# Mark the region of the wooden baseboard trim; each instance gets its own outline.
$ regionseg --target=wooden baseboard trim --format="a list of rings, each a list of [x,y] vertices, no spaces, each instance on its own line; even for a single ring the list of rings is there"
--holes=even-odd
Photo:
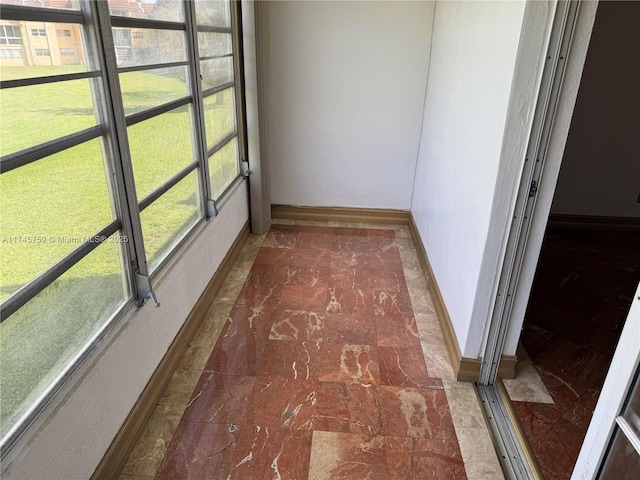
[[[498,370],[498,376],[503,379],[511,379],[515,378],[516,374],[516,368],[518,361],[518,357],[515,355],[502,355],[501,358]]]
[[[583,215],[573,215],[551,214],[548,221],[548,228],[582,229],[583,230],[605,230],[640,231],[640,218],[624,217],[589,216]]]
[[[91,480],[109,480],[117,478],[126,463],[131,452],[143,431],[158,401],[177,367],[184,352],[204,318],[214,299],[224,282],[249,235],[249,223],[247,222],[243,227],[215,273],[188,316],[183,325],[123,424],[92,476]]]
[[[410,212],[401,210],[358,208],[334,207],[312,207],[298,206],[272,205],[271,210],[272,219],[278,219],[322,221],[332,221],[362,223],[393,224],[408,225]]]
[[[411,213],[409,227],[417,252],[418,257],[422,267],[427,276],[427,287],[432,298],[442,331],[445,343],[454,372],[457,379],[463,381],[474,381],[478,378],[476,371],[479,373],[480,367],[480,361],[473,359],[463,359],[462,355],[448,311],[439,288],[418,229],[412,214]]]
[[[427,285],[439,320],[445,343],[456,378],[460,381],[478,382],[482,360],[475,358],[463,357],[452,322],[432,268],[414,218],[410,213],[409,226],[421,265],[427,276]],[[517,360],[516,356],[502,356],[498,374],[502,378],[514,378]]]

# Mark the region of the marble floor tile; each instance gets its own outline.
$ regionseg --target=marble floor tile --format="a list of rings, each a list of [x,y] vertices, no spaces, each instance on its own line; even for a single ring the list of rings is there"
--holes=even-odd
[[[440,430],[455,431],[444,390],[440,382],[434,379],[434,385],[427,387],[405,387],[383,386],[377,387],[378,398],[382,411],[385,435],[432,439],[440,435]]]
[[[295,248],[299,245],[297,231],[293,231],[276,227],[273,227],[267,234],[264,240],[263,245],[264,247],[268,247],[290,249]]]
[[[287,274],[287,278],[284,283],[285,287],[288,286],[309,288],[320,287],[328,287],[330,283],[329,266],[319,266],[293,265],[288,268]]]
[[[134,447],[131,453],[128,461],[122,469],[121,474],[136,476],[155,476],[164,458],[174,433],[180,422],[181,415],[164,415],[154,412],[146,426],[140,438]]]
[[[373,315],[355,314],[326,313],[324,317],[324,328],[323,337],[325,342],[337,344],[346,344],[377,345],[376,327]]]
[[[318,376],[318,364],[322,343],[310,341],[299,341],[269,340],[266,344],[264,359],[263,374],[270,376],[276,376],[298,380],[317,380]]]
[[[297,286],[284,286],[282,290],[282,297],[279,305],[280,309],[293,310],[301,310],[305,311],[322,312],[326,311],[327,301],[327,287],[319,286],[320,287]]]
[[[380,290],[404,292],[408,294],[407,286],[403,270],[386,267],[373,267],[372,265],[371,270],[372,288],[375,290]]]
[[[453,431],[440,431],[437,438],[426,438],[397,437],[389,436],[385,438],[385,447],[387,458],[389,474],[389,479],[399,480],[420,479],[467,479],[461,453],[456,447],[457,442]]]
[[[317,402],[318,390],[318,383],[314,381],[289,379],[277,376],[264,376],[256,379],[253,395],[246,416],[245,423],[274,429],[283,428],[294,430],[311,430],[314,408]]]
[[[218,373],[205,371],[196,387],[183,415],[183,421],[203,423],[213,423],[238,426],[243,423],[252,393],[256,377],[243,377],[222,375]]]
[[[175,434],[156,477],[157,480],[169,480],[180,479],[189,480],[201,479],[222,480],[226,479],[231,466],[232,459],[240,433],[237,428],[231,428],[227,425],[208,423],[196,423],[182,421]]]
[[[432,383],[428,376],[421,348],[417,347],[411,348],[389,347],[379,346],[378,351],[379,367],[381,382],[382,385],[405,387],[425,387],[431,385]]]
[[[374,294],[372,289],[361,289],[338,287],[328,287],[328,301],[325,312],[332,313],[367,314],[374,314]]]
[[[333,233],[327,233],[325,229],[320,229],[315,231],[311,230],[301,230],[298,234],[299,241],[298,248],[301,249],[315,249],[327,251],[331,250],[333,238],[334,238]]]
[[[371,263],[370,256],[371,254],[366,252],[336,251],[332,251],[330,257],[330,265],[332,269],[341,268],[362,268],[366,271],[370,271]]]
[[[288,266],[292,256],[292,249],[285,249],[266,247],[261,247],[254,261],[254,265],[261,265],[263,264],[275,266]]]
[[[206,365],[205,370],[228,375],[249,376],[255,376],[261,372],[264,364],[264,351],[271,328],[274,310],[266,307],[250,307],[239,303],[232,310]]]
[[[314,431],[308,480],[350,480],[354,479],[371,480],[386,480],[388,476],[384,437],[349,433]]]
[[[308,341],[318,342],[323,341],[325,329],[324,324],[326,313],[322,313],[279,309],[274,314],[269,338],[271,340]]]
[[[469,403],[469,392],[455,383],[424,275],[415,270],[420,267],[407,226],[399,226],[290,221],[277,221],[266,236],[250,238],[180,363],[180,367],[161,398],[147,431],[121,475],[164,478],[296,479],[483,478],[503,478],[494,471],[497,460],[485,441],[476,441],[488,432]],[[474,412],[467,419],[465,410]]]
[[[316,404],[313,417],[313,429],[317,430],[337,432],[356,433],[372,435],[381,435],[383,430],[381,413],[377,401],[375,388],[371,385],[366,385],[355,383],[329,382],[320,382]]]
[[[332,266],[331,268],[328,286],[335,288],[345,288],[353,290],[373,290],[374,281],[369,267],[359,266],[344,266],[336,267]]]
[[[291,255],[290,262],[292,265],[309,266],[326,267],[330,266],[332,256],[330,250],[317,249],[311,248],[301,248],[293,251]]]
[[[380,384],[380,378],[378,362],[377,348],[369,345],[346,344],[340,345],[326,343],[322,343],[317,365],[318,378],[322,381],[327,382],[336,382],[359,383],[369,385],[371,384],[376,385]]]
[[[404,291],[389,290],[383,289],[380,290],[374,289],[373,293],[374,299],[374,313],[378,316],[413,316],[414,309],[413,311],[411,300],[408,293]]]
[[[420,341],[427,345],[444,345],[444,338],[437,315],[435,314],[415,314],[414,316]]]
[[[517,373],[515,379],[504,379],[503,383],[512,401],[523,401],[537,403],[545,403],[552,404],[554,402],[539,374],[531,361],[522,362],[520,360],[517,365]]]
[[[515,380],[505,381],[516,411],[540,466],[547,479],[566,479],[570,477],[626,318],[640,275],[640,234],[636,232],[549,229],[545,235],[524,322],[521,343],[529,356],[522,365]]]
[[[395,347],[419,348],[420,344],[417,325],[413,316],[375,316],[375,321],[378,346]]]
[[[241,433],[233,458],[232,465],[227,480],[271,480],[275,479],[288,480],[295,480],[307,478],[312,441],[312,431],[305,431],[266,427],[259,425],[245,424]]]

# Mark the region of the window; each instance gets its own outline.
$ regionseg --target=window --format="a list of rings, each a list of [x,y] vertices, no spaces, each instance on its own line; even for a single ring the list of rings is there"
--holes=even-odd
[[[240,145],[238,141],[238,120],[236,116],[237,91],[234,84],[233,42],[228,2],[216,2],[196,1],[197,39],[200,60],[199,65],[202,81],[206,147],[208,160],[208,171],[210,179],[211,196],[216,199],[223,195],[226,189],[239,174]]]
[[[48,9],[44,31],[55,27],[59,37],[78,37],[73,48],[60,48],[60,57],[77,56],[72,66],[46,49],[34,49],[35,56],[50,56],[50,64],[0,68],[1,91],[0,118],[0,211],[0,361],[3,371],[0,381],[0,431],[2,451],[6,452],[62,385],[95,349],[103,335],[131,309],[151,296],[153,279],[200,223],[216,213],[215,205],[238,175],[243,146],[238,125],[240,98],[234,75],[231,21],[215,27],[186,24],[184,18],[194,18],[202,2],[147,2],[144,16],[133,1],[125,16],[109,13],[104,2],[93,3],[98,18],[90,19],[82,10]],[[42,21],[42,11],[12,6],[11,16],[21,22]],[[0,37],[2,44],[22,43],[19,26],[3,24]],[[201,35],[206,42],[199,63],[187,50]],[[21,58],[21,48],[0,48],[0,58]],[[221,21],[221,12],[232,14],[227,1],[214,17]],[[108,61],[101,61],[99,48],[104,48]],[[110,37],[89,38],[109,31]],[[132,46],[132,36],[141,40]]]
[[[46,31],[45,29],[31,29],[31,35],[35,37],[45,37],[47,36]]]
[[[113,29],[113,40],[116,47],[131,46],[131,34],[130,30],[126,29]]]
[[[0,25],[0,45],[15,45],[23,43],[21,31],[20,26],[12,25]]]
[[[21,59],[23,58],[22,54],[22,50],[18,48],[3,48],[1,49],[0,50],[0,58],[7,59]]]
[[[123,47],[115,47],[116,57],[118,62],[120,63],[125,61],[130,60],[133,58],[132,50],[131,48]]]

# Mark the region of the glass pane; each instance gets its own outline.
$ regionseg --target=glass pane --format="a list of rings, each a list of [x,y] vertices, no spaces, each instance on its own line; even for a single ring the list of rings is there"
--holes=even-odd
[[[634,381],[634,384],[629,395],[628,401],[624,411],[623,416],[634,432],[637,437],[640,438],[640,375],[637,375]]]
[[[210,149],[227,136],[235,131],[235,110],[234,105],[235,101],[234,94],[234,89],[231,88],[210,96],[204,98],[204,111],[206,132],[207,144],[207,148]]]
[[[196,171],[195,170],[147,208],[141,212],[141,221],[149,271],[153,272],[161,262],[197,222],[200,217],[200,204]]]
[[[212,194],[214,199],[218,199],[228,185],[236,178],[239,173],[238,151],[237,136],[209,158],[209,171]]]
[[[148,19],[181,22],[183,21],[183,2],[178,0],[149,0],[142,2],[135,1],[109,0],[109,6],[110,14],[115,16],[132,17]]]
[[[44,7],[52,9],[71,10],[79,10],[79,0],[7,0],[0,0],[0,4],[13,5],[17,5],[33,7]]]
[[[91,90],[88,79],[69,81],[7,89],[3,89],[0,98],[0,116],[2,120],[2,128],[0,128],[0,154],[4,155],[34,146],[96,125],[97,121],[95,116]]]
[[[230,56],[225,58],[219,58],[201,61],[200,66],[202,78],[202,89],[205,90],[229,82],[233,80],[233,60]]]
[[[198,39],[199,57],[212,57],[224,55],[232,53],[232,39],[231,34],[206,32],[198,32]]]
[[[182,61],[186,60],[184,31],[149,29],[136,29],[112,28],[113,33],[117,63],[119,67],[139,65],[147,65]]]
[[[0,175],[0,210],[2,214],[0,225],[0,255],[2,262],[0,273],[0,299],[4,299],[83,242],[85,236],[93,235],[114,219],[110,203],[110,199],[100,145],[100,139],[96,139]]]
[[[194,162],[194,154],[191,129],[191,106],[187,105],[136,124],[128,128],[128,135],[136,185],[136,190],[139,200],[143,199],[188,165]]]
[[[75,24],[32,22],[15,21],[0,25],[0,80],[8,80],[65,74],[83,72],[87,72],[87,60],[85,54],[83,27]]]
[[[222,27],[231,27],[231,22],[229,4],[229,0],[196,0],[196,20],[198,25],[202,25]]]
[[[119,233],[98,247],[0,325],[0,361],[2,368],[0,379],[0,401],[2,405],[0,420],[2,435],[29,410],[75,357],[118,309],[128,296],[121,271],[120,244],[121,238]]]
[[[598,477],[602,480],[617,480],[636,479],[640,470],[640,457],[635,449],[627,439],[622,431],[616,425],[616,432],[614,435],[614,440],[610,450],[607,455],[601,476]]]
[[[172,67],[120,74],[120,78],[125,114],[129,115],[141,111],[187,96],[189,92],[187,84],[187,67]]]

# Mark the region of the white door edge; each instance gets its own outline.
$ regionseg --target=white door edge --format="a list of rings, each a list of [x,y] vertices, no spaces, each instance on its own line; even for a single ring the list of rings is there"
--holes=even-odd
[[[620,413],[632,381],[640,362],[640,283],[634,297],[631,307],[597,404],[572,475],[571,480],[587,480],[594,479],[602,462],[608,445],[615,426],[615,419]]]

